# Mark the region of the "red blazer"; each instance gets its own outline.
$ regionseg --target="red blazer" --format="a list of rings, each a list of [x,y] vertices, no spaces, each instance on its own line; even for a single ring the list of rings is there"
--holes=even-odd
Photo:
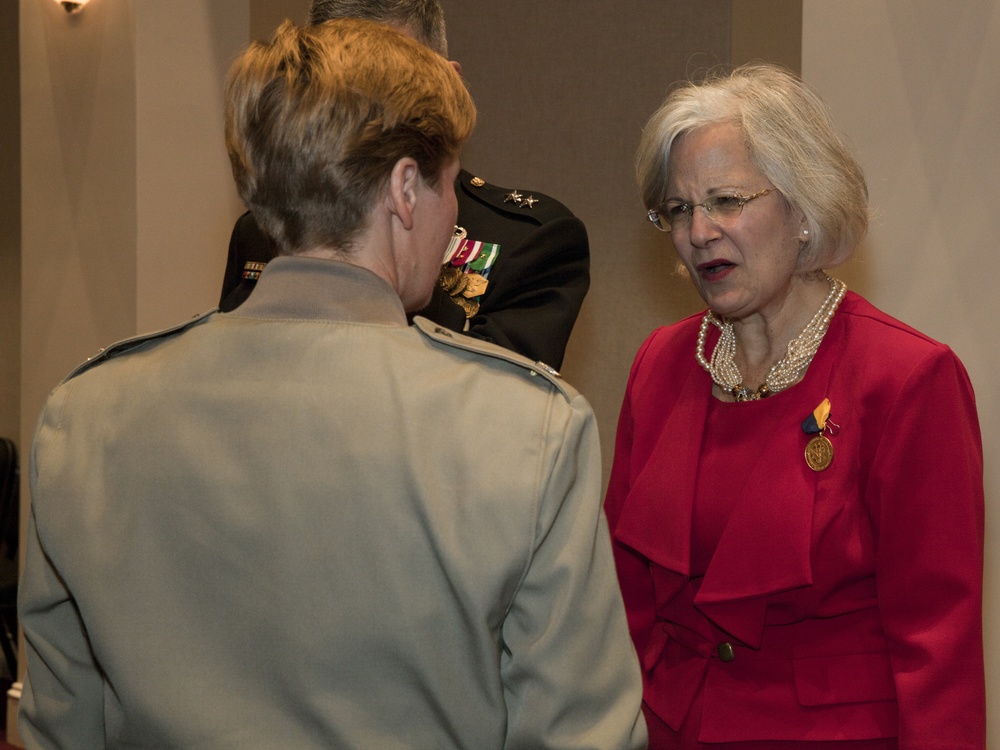
[[[747,435],[748,450],[761,451],[751,476],[732,478],[738,499],[703,579],[692,585],[689,576],[692,508],[710,388],[710,377],[696,364],[694,354],[701,314],[654,332],[642,346],[633,365],[619,423],[613,469],[606,504],[630,626],[645,673],[646,707],[676,729],[702,689],[701,741],[798,740],[847,740],[899,736],[899,748],[985,748],[985,698],[981,616],[984,516],[982,447],[973,391],[964,367],[950,349],[884,314],[855,294],[847,293],[802,383],[776,395],[758,434]],[[834,460],[825,471],[811,471],[803,455],[808,437],[800,424],[825,397],[832,403]],[[735,658],[719,659],[722,642]]]

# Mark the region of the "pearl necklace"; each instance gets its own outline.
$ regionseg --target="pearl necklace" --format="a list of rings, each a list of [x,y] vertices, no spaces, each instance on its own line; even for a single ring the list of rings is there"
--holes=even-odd
[[[743,384],[743,377],[735,360],[736,338],[732,321],[718,318],[710,309],[703,317],[697,340],[696,355],[697,362],[711,375],[713,382],[735,397],[738,402],[759,400],[787,388],[796,382],[811,362],[823,339],[830,322],[846,291],[846,286],[843,281],[827,276],[831,289],[821,307],[799,335],[788,344],[786,356],[772,366],[763,383],[754,390]],[[712,353],[710,361],[706,360],[704,353],[708,327],[711,323],[720,329],[720,338]]]

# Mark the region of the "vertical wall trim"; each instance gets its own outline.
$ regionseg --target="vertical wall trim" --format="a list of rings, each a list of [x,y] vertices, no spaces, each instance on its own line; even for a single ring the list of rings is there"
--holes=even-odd
[[[20,107],[6,106],[0,109],[0,195],[4,196],[0,204],[0,435],[18,441],[20,417],[20,349],[21,303],[20,281],[21,271],[21,149]],[[17,3],[0,2],[0,102],[20,102],[20,73],[18,27],[19,8]]]

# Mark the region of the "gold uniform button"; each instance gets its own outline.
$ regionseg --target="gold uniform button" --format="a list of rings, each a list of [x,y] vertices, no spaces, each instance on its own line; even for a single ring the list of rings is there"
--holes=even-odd
[[[717,649],[718,655],[721,662],[729,663],[735,661],[735,653],[732,644],[728,642],[720,643]]]
[[[472,186],[477,187],[483,187],[486,183],[482,178],[478,177],[473,177],[470,182]]]

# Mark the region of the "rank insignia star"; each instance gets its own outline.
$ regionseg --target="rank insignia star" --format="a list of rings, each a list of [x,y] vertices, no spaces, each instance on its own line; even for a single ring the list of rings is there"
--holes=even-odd
[[[504,197],[504,203],[512,202],[516,206],[520,208],[533,208],[534,204],[540,202],[532,195],[526,197],[516,189],[514,189]]]

